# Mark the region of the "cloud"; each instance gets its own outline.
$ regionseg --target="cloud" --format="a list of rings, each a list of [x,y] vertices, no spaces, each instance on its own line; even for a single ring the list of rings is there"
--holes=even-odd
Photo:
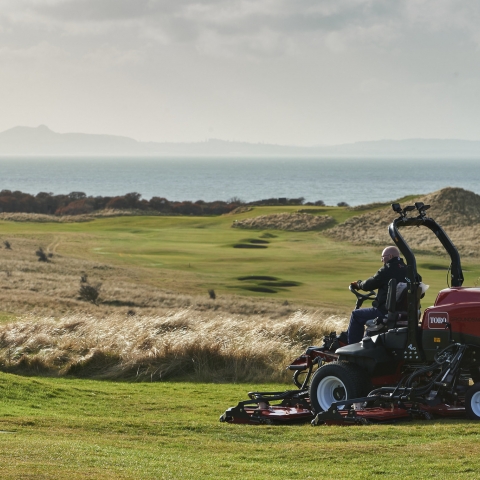
[[[478,24],[480,19],[480,5],[476,2],[459,2],[450,0],[317,0],[175,0],[4,0],[3,14],[0,18],[0,34],[21,42],[17,32],[28,27],[35,32],[44,32],[51,36],[56,35],[58,40],[81,36],[118,46],[119,37],[127,38],[136,43],[156,42],[160,45],[178,44],[191,46],[202,54],[226,56],[237,55],[255,56],[296,54],[306,49],[327,48],[336,53],[372,47],[387,49],[402,47],[402,42],[410,42],[412,37],[421,43],[428,43],[429,36],[452,35],[461,43],[479,44]],[[32,42],[37,40],[34,34],[29,33]]]
[[[56,107],[63,122],[66,118],[64,103],[71,105],[69,111],[97,122],[99,132],[107,125],[111,130],[146,139],[164,131],[179,139],[205,138],[204,125],[211,125],[225,138],[264,140],[281,141],[289,135],[294,142],[319,143],[319,135],[341,139],[392,135],[383,121],[382,110],[387,108],[392,130],[398,135],[391,112],[399,112],[398,125],[403,121],[408,129],[435,125],[444,105],[459,103],[465,113],[450,123],[460,129],[478,124],[478,107],[473,100],[480,79],[479,46],[480,3],[450,0],[0,0],[0,58],[3,62],[2,79],[21,104],[25,96],[35,102],[40,78],[45,98],[51,98],[52,106],[46,110],[52,112],[59,92],[64,92]],[[418,113],[423,101],[428,103],[423,116]],[[434,103],[436,115],[430,114]]]

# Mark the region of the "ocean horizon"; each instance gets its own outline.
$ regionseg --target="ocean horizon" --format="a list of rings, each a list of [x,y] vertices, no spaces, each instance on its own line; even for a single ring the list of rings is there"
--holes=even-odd
[[[322,200],[328,205],[335,205],[339,202],[345,202],[352,206],[375,202],[385,202],[412,194],[425,194],[447,187],[459,187],[480,194],[480,161],[471,159],[448,160],[412,159],[383,160],[376,158],[348,159],[247,157],[204,158],[182,157],[159,158],[151,157],[29,157],[0,157],[1,179],[0,190],[20,191],[35,195],[40,192],[49,192],[55,194],[67,194],[74,191],[81,191],[90,196],[116,196],[138,191],[146,200],[156,196],[175,201],[211,201],[238,198],[246,202],[277,197],[296,198],[302,197],[311,202]]]

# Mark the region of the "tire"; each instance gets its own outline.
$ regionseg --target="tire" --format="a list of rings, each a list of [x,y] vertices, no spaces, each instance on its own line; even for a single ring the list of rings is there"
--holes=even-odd
[[[480,420],[480,382],[477,382],[467,390],[465,397],[465,409],[467,417],[472,420]]]
[[[319,368],[315,373],[311,381],[309,393],[312,409],[317,413],[327,410],[331,404],[345,399],[349,399],[366,396],[371,389],[370,381],[366,373],[359,366],[346,362],[332,362]]]

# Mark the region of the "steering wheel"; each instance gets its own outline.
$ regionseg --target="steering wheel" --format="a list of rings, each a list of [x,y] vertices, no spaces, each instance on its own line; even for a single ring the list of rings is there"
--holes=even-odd
[[[357,290],[352,287],[352,285],[349,285],[349,289],[357,298],[355,309],[356,309],[360,308],[364,301],[369,300],[373,300],[376,298],[376,294],[373,290],[365,294],[361,293]]]

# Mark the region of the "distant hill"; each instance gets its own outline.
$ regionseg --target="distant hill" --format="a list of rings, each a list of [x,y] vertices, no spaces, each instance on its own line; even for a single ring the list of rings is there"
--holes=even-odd
[[[121,136],[74,133],[57,133],[42,125],[35,128],[18,126],[0,133],[0,155],[145,155],[168,156],[281,156],[354,158],[359,157],[402,158],[480,158],[480,141],[424,139],[388,140],[361,142],[331,146],[301,147],[258,143],[234,142],[215,139],[193,143],[177,143],[139,142],[133,139]]]

